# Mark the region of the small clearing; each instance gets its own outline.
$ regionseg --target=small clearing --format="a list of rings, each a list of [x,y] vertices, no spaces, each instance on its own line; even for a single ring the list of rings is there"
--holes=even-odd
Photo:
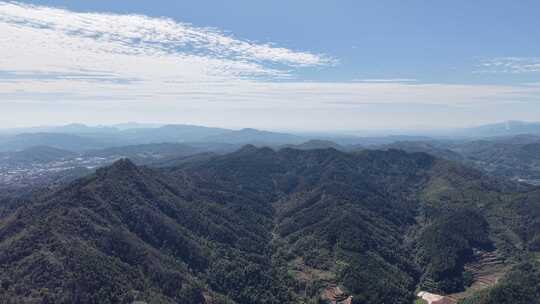
[[[429,304],[449,304],[453,303],[450,299],[444,296],[431,293],[423,291],[422,291],[417,294],[417,296],[425,301]]]

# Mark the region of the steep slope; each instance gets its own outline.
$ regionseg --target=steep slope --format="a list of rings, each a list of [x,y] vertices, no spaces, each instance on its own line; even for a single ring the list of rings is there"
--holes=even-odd
[[[20,303],[34,299],[46,299],[55,303],[130,303],[135,300],[164,303],[204,303],[204,296],[219,299],[219,295],[211,291],[215,287],[222,290],[239,303],[256,303],[258,297],[276,302],[280,294],[273,289],[266,247],[271,236],[263,228],[265,214],[256,203],[231,193],[216,191],[201,192],[191,185],[192,181],[178,177],[173,186],[157,172],[137,168],[130,161],[119,161],[110,168],[98,170],[96,175],[79,181],[62,190],[43,197],[33,206],[21,209],[2,221],[0,227],[0,253],[1,281],[7,286],[4,292]],[[266,218],[271,211],[267,205]]]
[[[318,296],[317,286],[343,286],[358,303],[410,303],[418,271],[409,258],[411,254],[410,249],[403,245],[405,232],[413,225],[417,202],[413,194],[423,180],[421,172],[429,167],[433,159],[425,154],[409,155],[398,151],[366,153],[344,157],[334,151],[327,150],[335,154],[318,161],[324,169],[308,166],[298,175],[314,177],[312,181],[306,181],[297,188],[293,195],[278,201],[275,205],[278,212],[276,230],[281,241],[285,243],[276,254],[295,269],[295,277],[304,287],[315,292],[311,294],[307,293],[308,298]],[[285,151],[291,154],[299,154],[296,150]]]
[[[538,303],[540,298],[540,262],[532,260],[528,260],[516,266],[503,278],[499,284],[492,288],[483,290],[461,301],[460,304],[523,304]]]
[[[157,303],[316,303],[321,299],[339,299],[356,303],[412,303],[416,286],[443,293],[460,291],[468,285],[465,267],[474,260],[477,251],[501,256],[502,263],[511,264],[523,254],[537,250],[537,217],[528,210],[540,210],[535,191],[508,183],[488,179],[476,171],[421,153],[408,153],[396,150],[345,153],[332,149],[302,151],[293,149],[274,150],[247,146],[237,152],[222,156],[210,156],[172,168],[154,169],[141,168],[124,159],[58,191],[46,193],[0,220],[0,266],[1,296],[13,298],[22,303],[46,299],[54,303],[128,303],[139,300]]]
[[[503,260],[515,255],[527,240],[519,235],[515,219],[524,216],[517,213],[513,193],[522,189],[511,183],[488,179],[478,172],[450,162],[435,159],[425,154],[409,154],[396,150],[382,151],[367,151],[356,154],[346,154],[330,149],[303,152],[286,148],[277,153],[271,150],[247,147],[237,153],[197,166],[193,171],[211,177],[212,183],[221,182],[227,187],[240,186],[244,190],[250,191],[273,203],[276,210],[274,234],[275,256],[276,265],[288,269],[296,283],[295,295],[299,297],[316,298],[322,286],[340,285],[353,294],[359,303],[382,303],[386,301],[408,302],[416,283],[430,290],[445,293],[463,290],[471,283],[465,270],[466,264],[475,261],[476,254],[493,252]],[[513,222],[504,217],[510,215],[516,216]],[[538,203],[526,208],[538,208]]]

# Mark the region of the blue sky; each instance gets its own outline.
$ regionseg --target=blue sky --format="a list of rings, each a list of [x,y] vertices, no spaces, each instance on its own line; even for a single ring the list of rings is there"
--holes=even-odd
[[[257,127],[269,129],[336,130],[465,126],[510,119],[540,120],[540,25],[538,1],[283,1],[160,1],[40,1],[0,2],[0,30],[11,33],[0,47],[0,54],[12,60],[0,61],[0,92],[4,109],[13,114],[3,122],[6,126],[75,121],[106,123],[128,120],[208,124],[230,127]],[[139,36],[138,31],[141,22],[147,24]],[[136,14],[140,19],[122,18]],[[129,63],[139,57],[135,68]]]

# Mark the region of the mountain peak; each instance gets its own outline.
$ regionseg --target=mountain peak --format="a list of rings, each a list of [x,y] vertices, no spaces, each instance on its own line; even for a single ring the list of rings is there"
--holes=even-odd
[[[252,152],[257,150],[258,148],[255,146],[251,144],[247,144],[245,145],[237,151],[240,152]]]
[[[98,169],[96,173],[98,176],[107,177],[112,177],[110,176],[119,177],[124,177],[130,175],[130,173],[135,173],[139,172],[138,167],[130,160],[126,158],[118,160],[111,165],[110,166]]]
[[[237,153],[242,154],[248,154],[262,152],[268,152],[272,153],[275,152],[275,151],[268,147],[258,147],[254,145],[250,144],[246,144],[248,145],[245,145],[237,151]]]
[[[133,170],[137,170],[137,166],[129,159],[128,158],[125,158],[118,160],[111,165],[111,168],[120,169],[118,170],[126,171]]]

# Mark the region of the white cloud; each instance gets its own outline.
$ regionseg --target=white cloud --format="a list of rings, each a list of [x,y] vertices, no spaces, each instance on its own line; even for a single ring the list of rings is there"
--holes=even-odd
[[[144,64],[170,67],[166,70],[174,70],[179,74],[203,77],[226,76],[285,76],[289,73],[284,67],[322,66],[332,64],[333,59],[307,52],[299,52],[266,44],[260,44],[234,38],[214,29],[196,27],[169,19],[148,17],[140,15],[120,15],[97,13],[77,13],[62,9],[28,5],[11,2],[0,2],[0,30],[3,34],[0,38],[0,53],[4,57],[0,63],[1,69],[24,70],[52,70],[101,69],[117,71],[121,68],[135,69],[127,66]],[[269,68],[269,64],[281,66],[281,69]]]
[[[540,88],[531,86],[460,85],[419,83],[412,79],[363,79],[357,82],[301,82],[290,78],[298,68],[334,65],[337,61],[326,56],[237,39],[215,29],[201,28],[167,19],[152,18],[138,15],[120,15],[97,13],[79,13],[61,9],[0,1],[0,107],[2,111],[0,126],[8,124],[36,124],[61,121],[103,122],[102,119],[140,120],[151,115],[153,121],[186,122],[209,124],[256,126],[256,122],[266,122],[278,125],[326,127],[361,124],[357,117],[364,106],[383,107],[390,105],[416,105],[441,107],[499,103],[540,98]],[[347,120],[335,120],[338,113],[348,116]],[[222,113],[233,113],[225,119]],[[315,113],[310,119],[306,113]]]
[[[351,81],[356,82],[375,83],[411,83],[418,82],[418,80],[417,79],[407,78],[372,78],[368,79],[354,79]]]
[[[540,58],[534,57],[500,57],[496,58],[493,58],[482,61],[479,68],[478,73],[510,73],[514,74],[531,73],[535,73],[540,72]]]

